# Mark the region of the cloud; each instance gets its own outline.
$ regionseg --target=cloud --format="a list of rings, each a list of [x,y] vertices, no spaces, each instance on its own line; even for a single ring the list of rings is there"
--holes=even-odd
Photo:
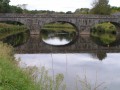
[[[38,0],[40,1],[36,0],[11,0],[10,4],[13,5],[24,4],[28,4],[27,9],[33,10],[37,9],[38,10],[47,10],[62,11],[74,11],[78,8],[83,8],[88,7],[86,8],[91,8],[91,3],[92,5],[93,0]],[[110,0],[110,4],[113,6],[120,6],[119,0]]]

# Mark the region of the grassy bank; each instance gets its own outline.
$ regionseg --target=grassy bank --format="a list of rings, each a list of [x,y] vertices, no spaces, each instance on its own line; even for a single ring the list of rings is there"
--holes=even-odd
[[[17,62],[15,60],[13,56],[14,54],[13,49],[12,47],[7,45],[8,44],[2,44],[4,43],[0,42],[0,51],[1,49],[0,54],[0,90],[36,90],[35,84],[33,83],[33,79],[31,79],[31,78],[25,71],[21,69],[17,66]]]
[[[4,38],[8,36],[22,32],[23,32],[27,30],[28,30],[25,26],[21,25],[23,26],[15,25],[8,24],[2,23],[0,23],[0,39]]]
[[[65,86],[63,83],[63,85],[61,84],[64,78],[63,74],[57,74],[55,77],[54,82],[51,76],[49,76],[48,71],[44,68],[46,67],[41,67],[41,69],[39,69],[35,67],[20,68],[18,65],[18,62],[15,60],[14,55],[13,49],[10,45],[9,47],[8,45],[1,42],[0,43],[0,51],[1,49],[0,56],[0,90],[54,90],[52,89],[57,90],[60,88],[64,88],[61,90],[65,90]]]
[[[109,22],[104,23],[98,24],[93,27],[91,31],[91,35],[95,40],[103,45],[108,45],[108,46],[113,43],[115,42],[116,38],[116,29],[115,25],[114,25]]]
[[[114,24],[113,26],[113,24],[109,22],[107,22],[103,23],[97,24],[91,29],[91,33],[95,34],[94,33],[100,34],[107,33],[111,33],[116,34],[116,28]]]
[[[45,26],[41,29],[44,30],[45,30],[57,32],[63,31],[71,33],[69,32],[75,32],[75,30],[76,32],[75,27],[68,23],[51,23],[49,24],[43,25]]]
[[[42,67],[39,69],[35,67],[20,68],[18,65],[18,63],[13,56],[14,56],[13,48],[12,47],[7,45],[8,44],[2,44],[4,43],[0,42],[0,51],[1,49],[0,56],[0,90],[67,90],[66,84],[64,82],[63,84],[64,76],[63,74],[58,74],[55,76],[53,81],[53,77],[48,74],[48,70],[45,69],[45,67]],[[91,84],[88,81],[86,77],[88,76],[84,75],[86,76],[82,79],[77,77],[76,80],[76,88],[75,86],[74,90],[100,90],[100,88],[102,88],[101,90],[103,90],[102,85],[105,83],[103,82],[99,83],[98,86],[95,82],[95,86],[92,88]],[[78,88],[81,87],[81,89]]]

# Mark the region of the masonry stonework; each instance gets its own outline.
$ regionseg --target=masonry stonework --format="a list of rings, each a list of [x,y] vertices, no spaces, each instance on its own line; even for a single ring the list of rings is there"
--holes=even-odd
[[[96,24],[104,22],[111,22],[115,24],[116,22],[116,25],[120,25],[120,16],[118,15],[85,15],[69,14],[6,14],[8,13],[4,14],[1,13],[0,16],[0,21],[16,21],[22,23],[27,26],[30,31],[31,34],[40,34],[41,29],[45,24],[53,22],[66,22],[72,24],[75,28],[76,26],[76,30],[80,33],[90,33],[90,28]]]

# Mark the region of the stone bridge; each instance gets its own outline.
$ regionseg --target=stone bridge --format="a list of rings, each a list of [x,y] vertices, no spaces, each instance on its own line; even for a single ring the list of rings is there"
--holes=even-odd
[[[66,22],[72,24],[76,29],[80,33],[85,32],[83,33],[88,33],[90,32],[90,28],[96,24],[104,22],[111,22],[117,25],[120,25],[120,16],[114,15],[85,15],[69,14],[9,14],[5,13],[7,14],[0,14],[0,21],[16,21],[21,23],[25,25],[29,28],[31,34],[40,34],[40,31],[43,25],[47,24],[45,23],[58,22]]]
[[[19,46],[15,48],[16,53],[22,53],[20,54],[27,53],[95,53],[100,52],[111,53],[115,53],[120,52],[120,34],[117,40],[114,44],[114,45],[107,47],[109,46],[103,46],[98,44],[94,41],[91,39],[89,35],[78,35],[80,36],[76,38],[78,39],[74,42],[73,42],[70,44],[62,46],[54,46],[47,44],[44,42],[43,41],[40,37],[40,35],[31,35],[28,41],[29,42],[24,43],[24,44]]]

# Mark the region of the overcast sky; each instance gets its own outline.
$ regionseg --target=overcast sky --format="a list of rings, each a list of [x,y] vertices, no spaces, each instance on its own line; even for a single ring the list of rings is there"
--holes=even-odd
[[[61,11],[66,11],[64,12],[69,11],[74,11],[78,8],[82,8],[86,7],[87,8],[91,8],[91,3],[92,5],[93,0],[9,0],[11,1],[10,4],[13,5],[23,4],[27,4],[27,9],[33,10],[37,9],[38,10],[46,10]],[[120,6],[120,0],[109,0],[110,5],[115,6]]]

